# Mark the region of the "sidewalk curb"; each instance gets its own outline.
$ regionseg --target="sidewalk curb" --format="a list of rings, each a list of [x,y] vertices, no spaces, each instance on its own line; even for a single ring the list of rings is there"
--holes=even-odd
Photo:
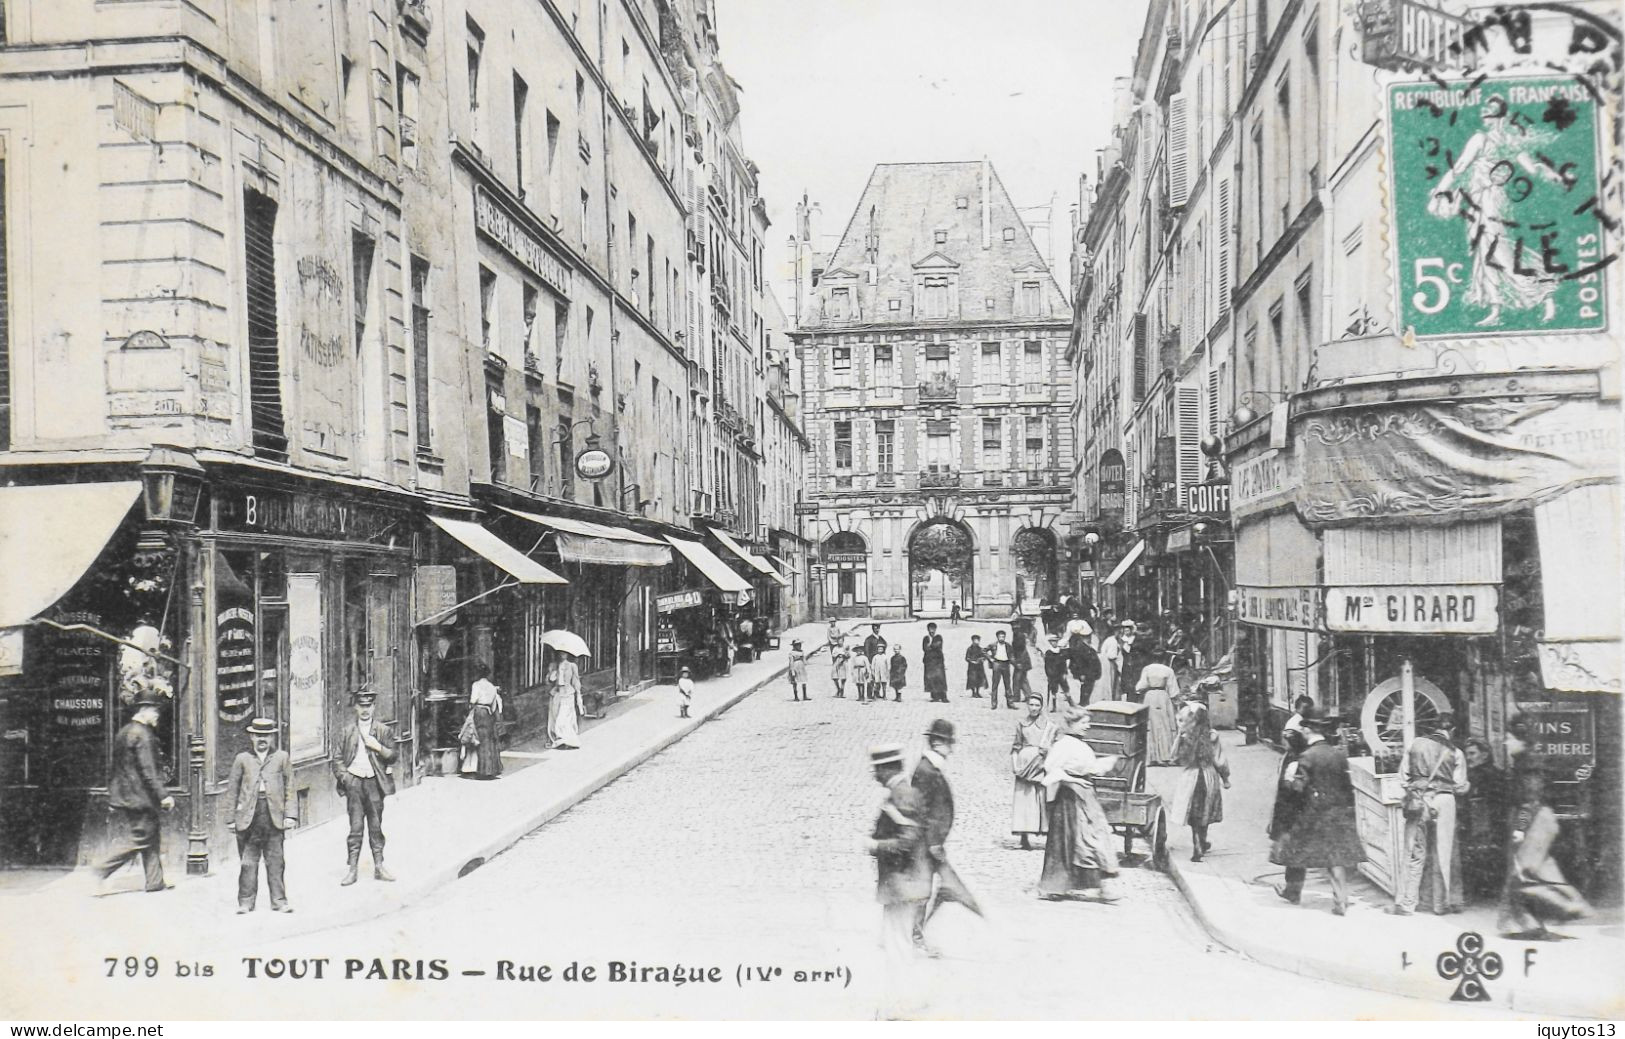
[[[788,657],[783,664],[688,720],[686,724],[658,737],[561,796],[542,805],[490,839],[455,857],[451,863],[399,881],[384,905],[374,899],[327,914],[299,917],[299,923],[273,936],[278,942],[332,929],[340,928],[400,911],[475,870],[519,843],[525,836],[558,817],[784,675],[788,670]]]
[[[1180,865],[1170,856],[1168,872],[1195,917],[1209,937],[1230,951],[1262,965],[1315,979],[1391,995],[1398,995],[1427,1002],[1450,1002],[1424,973],[1415,976],[1429,981],[1427,991],[1416,990],[1412,985],[1395,985],[1395,975],[1366,969],[1340,960],[1299,956],[1217,924],[1187,880]],[[1522,1013],[1583,1019],[1605,1019],[1610,1016],[1604,1008],[1575,1006],[1570,1001],[1513,987],[1503,988],[1490,1004]]]

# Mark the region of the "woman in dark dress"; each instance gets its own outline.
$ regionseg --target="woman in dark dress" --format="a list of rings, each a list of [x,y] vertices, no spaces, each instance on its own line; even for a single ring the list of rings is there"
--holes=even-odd
[[[927,633],[922,642],[924,688],[932,702],[947,702],[947,683],[945,665],[943,637],[937,633],[937,626],[934,622],[927,625]]]
[[[980,644],[980,636],[973,636],[971,645],[967,649],[964,658],[967,664],[966,681],[967,693],[973,698],[981,698],[980,690],[988,684],[984,662],[986,653]]]

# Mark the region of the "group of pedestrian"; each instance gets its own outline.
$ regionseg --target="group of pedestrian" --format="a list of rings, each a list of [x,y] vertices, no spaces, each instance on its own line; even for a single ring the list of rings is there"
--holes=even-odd
[[[882,633],[882,626],[878,623],[870,624],[870,633],[859,646],[848,646],[849,634],[841,630],[837,620],[829,621],[828,641],[832,664],[831,671],[835,698],[846,699],[846,686],[851,683],[856,701],[863,703],[885,700],[888,686],[894,702],[901,702],[903,691],[907,684],[908,663],[901,643],[891,644]],[[800,642],[792,645],[791,661],[792,685],[797,685],[794,675]],[[925,662],[927,690],[931,682],[931,660],[928,649]],[[800,688],[805,691],[805,655],[802,655]]]

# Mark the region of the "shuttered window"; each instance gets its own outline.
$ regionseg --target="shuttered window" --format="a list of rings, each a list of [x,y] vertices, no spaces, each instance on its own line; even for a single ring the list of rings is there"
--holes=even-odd
[[[282,394],[274,233],[278,207],[273,200],[255,191],[244,191],[245,289],[248,330],[250,416],[254,450],[286,460],[288,441],[286,437]]]
[[[0,450],[9,450],[11,441],[10,423],[12,403],[10,376],[9,297],[9,267],[6,243],[7,236],[6,187],[6,168],[4,159],[0,156]]]
[[[1135,401],[1143,400],[1146,394],[1149,368],[1147,316],[1143,314],[1136,314],[1133,319],[1132,331],[1133,337],[1133,397]]]
[[[1170,206],[1179,207],[1184,205],[1188,197],[1189,177],[1188,102],[1184,94],[1176,94],[1170,101],[1168,111],[1168,199]]]
[[[429,273],[428,261],[414,255],[411,259],[411,300],[413,387],[416,418],[416,448],[427,452],[431,445],[429,326],[429,310],[427,296],[427,284]]]
[[[1188,500],[1188,490],[1201,482],[1203,466],[1200,449],[1201,431],[1201,392],[1199,387],[1181,386],[1176,388],[1177,477],[1180,487],[1177,501],[1182,504]]]

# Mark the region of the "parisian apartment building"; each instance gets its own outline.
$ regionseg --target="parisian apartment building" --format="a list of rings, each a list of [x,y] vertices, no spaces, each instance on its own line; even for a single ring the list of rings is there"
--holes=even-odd
[[[984,161],[879,164],[874,169],[832,254],[798,254],[805,290],[794,338],[809,441],[805,534],[817,553],[814,594],[827,615],[922,616],[1010,616],[1058,594],[1065,533],[1057,524],[1069,507],[1074,435],[1070,417],[1072,381],[1064,359],[1070,318],[1065,298],[990,162]]]
[[[1581,888],[1617,899],[1621,650],[1617,553],[1619,377],[1602,243],[1619,213],[1606,171],[1617,168],[1618,76],[1592,64],[1582,43],[1599,30],[1587,3],[1512,19],[1488,4],[1346,4],[1325,0],[1152,0],[1134,62],[1117,85],[1114,136],[1081,186],[1073,249],[1074,312],[1066,353],[1077,385],[1075,494],[1088,552],[1076,572],[1079,596],[1146,624],[1186,624],[1201,654],[1235,679],[1241,720],[1269,739],[1302,695],[1344,720],[1373,753],[1353,760],[1370,877],[1392,891],[1399,853],[1387,823],[1397,809],[1387,790],[1401,737],[1448,711],[1462,740],[1478,739],[1500,760],[1509,716],[1595,738],[1556,747],[1554,799],[1592,855]]]
[[[36,862],[82,861],[103,841],[107,746],[136,690],[117,678],[120,642],[159,649],[175,700],[162,736],[168,772],[180,783],[190,746],[203,756],[191,797],[212,803],[252,716],[273,717],[294,760],[302,824],[341,811],[322,772],[353,691],[367,688],[405,737],[403,783],[437,771],[477,666],[491,665],[521,731],[546,720],[544,629],[569,628],[590,646],[582,667],[589,708],[655,680],[657,631],[671,604],[780,629],[804,615],[794,590],[808,572],[796,519],[806,438],[789,372],[785,322],[763,276],[766,208],[741,130],[741,88],[724,70],[711,0],[365,0],[312,6],[299,0],[204,0],[180,5],[6,0],[0,27],[0,488],[27,566],[1,625],[0,725],[27,738],[9,744],[0,785],[27,787],[84,824],[7,833],[3,847]],[[55,817],[6,796],[20,821]]]

